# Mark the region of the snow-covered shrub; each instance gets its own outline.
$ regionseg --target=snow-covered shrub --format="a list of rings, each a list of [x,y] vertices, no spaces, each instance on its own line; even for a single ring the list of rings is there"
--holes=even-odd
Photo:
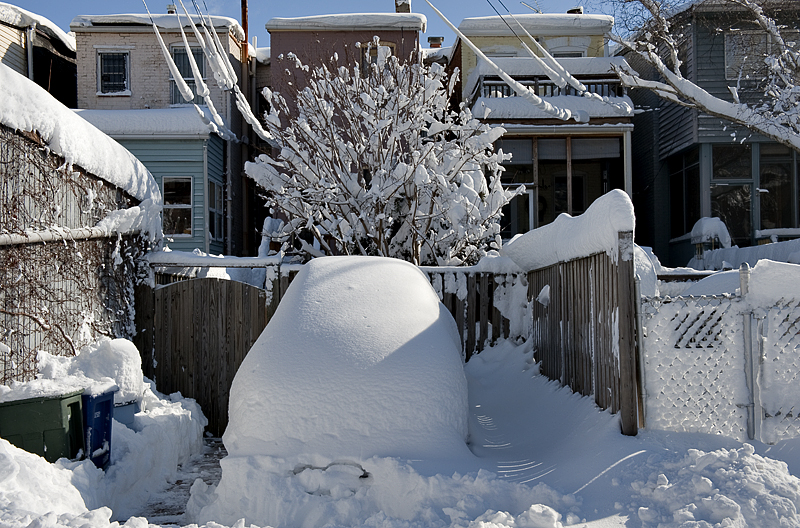
[[[499,175],[502,152],[493,153],[493,144],[505,130],[480,123],[463,105],[457,113],[448,109],[457,76],[452,76],[448,82],[442,66],[403,63],[393,56],[365,72],[336,65],[336,56],[329,65],[310,68],[295,60],[294,67],[309,79],[306,87],[296,94],[276,94],[265,88],[264,94],[272,109],[266,117],[266,128],[278,145],[275,155],[262,155],[246,166],[246,173],[267,191],[268,206],[290,218],[283,228],[284,235],[308,230],[326,253],[392,256],[418,264],[457,264],[477,261],[487,248],[499,245],[499,220],[503,207],[515,194],[502,188]],[[297,110],[291,111],[286,99],[291,99]],[[309,246],[303,247],[309,253],[315,253]]]

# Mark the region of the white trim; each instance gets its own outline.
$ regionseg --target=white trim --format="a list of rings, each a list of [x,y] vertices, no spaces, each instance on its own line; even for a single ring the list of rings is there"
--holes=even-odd
[[[185,239],[194,237],[194,208],[195,204],[194,199],[194,176],[185,174],[181,175],[161,175],[161,189],[164,199],[164,203],[162,207],[162,233],[164,229],[164,220],[166,209],[188,209],[190,212],[190,217],[189,234],[181,233],[168,233],[164,232],[164,237]],[[189,196],[190,200],[190,204],[174,205],[170,205],[166,204],[166,197],[164,188],[166,179],[174,180],[181,179],[181,180],[188,179],[190,183],[190,191]]]
[[[96,50],[96,87],[98,96],[131,96],[131,59],[129,50],[114,48],[101,48]],[[115,92],[102,92],[102,82],[101,78],[102,72],[102,56],[106,54],[119,54],[125,56],[125,78],[126,90]]]
[[[102,50],[106,49],[111,50],[127,50],[136,49],[135,45],[122,45],[100,44],[96,44],[92,47],[97,50]]]
[[[579,124],[573,125],[530,125],[508,124],[498,123],[498,125],[506,129],[505,137],[520,135],[546,135],[561,136],[618,134],[633,130],[634,124],[615,124],[583,125]]]

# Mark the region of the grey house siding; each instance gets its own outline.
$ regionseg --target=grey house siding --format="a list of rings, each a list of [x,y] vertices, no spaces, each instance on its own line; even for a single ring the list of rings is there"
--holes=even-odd
[[[204,161],[205,139],[161,139],[157,140],[121,138],[117,140],[139,159],[153,175],[163,192],[163,177],[168,176],[192,176],[192,236],[171,236],[167,244],[172,250],[191,251],[196,248],[206,251],[206,238],[205,234],[206,224],[205,211],[207,190],[205,186]]]
[[[661,160],[688,147],[697,141],[698,119],[698,112],[688,108],[661,100],[661,110],[659,120],[659,151]],[[691,27],[683,27],[684,38],[681,44],[683,49],[683,68],[682,73],[684,77],[694,82],[698,75],[698,71],[696,66],[698,58],[696,37]]]

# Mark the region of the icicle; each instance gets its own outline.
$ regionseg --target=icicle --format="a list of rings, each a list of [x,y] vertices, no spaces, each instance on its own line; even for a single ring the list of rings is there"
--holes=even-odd
[[[179,28],[185,48],[195,83],[195,87],[199,96],[206,98],[210,92],[201,75],[193,53],[187,39],[180,20],[180,16],[177,11],[175,12]],[[186,17],[189,18],[189,23],[193,25],[190,17]]]
[[[194,95],[179,71],[172,57],[161,36],[155,23],[153,23],[153,28],[171,73],[181,94],[185,101],[189,102],[194,99]]]

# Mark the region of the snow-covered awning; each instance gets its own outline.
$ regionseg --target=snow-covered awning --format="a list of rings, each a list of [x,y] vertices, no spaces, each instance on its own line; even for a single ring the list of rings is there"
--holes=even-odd
[[[535,36],[550,35],[566,36],[581,35],[602,35],[611,31],[614,23],[614,18],[608,15],[586,14],[551,14],[528,13],[524,14],[516,14],[512,17],[507,15],[502,16],[495,16],[464,18],[457,28],[466,36],[514,36],[508,25],[520,34],[519,24],[523,25],[528,32]]]
[[[427,18],[420,13],[349,13],[290,18],[273,18],[267,22],[266,27],[268,31],[300,30],[307,31],[335,31],[364,29],[375,30],[395,30],[406,29],[426,32]]]
[[[168,138],[208,138],[211,132],[208,126],[200,117],[193,105],[173,108],[161,109],[116,110],[73,110],[79,115],[105,133],[115,138],[153,137]],[[206,107],[200,107],[207,113]]]
[[[62,41],[66,47],[72,51],[76,51],[76,46],[75,37],[66,33],[54,23],[45,17],[27,11],[11,4],[0,2],[0,22],[22,29],[30,27],[34,25],[44,33],[53,38]]]
[[[91,28],[106,26],[144,26],[152,31],[151,15],[145,14],[114,14],[112,15],[81,15],[74,18],[70,24],[70,29],[75,32],[85,31]],[[206,22],[210,19],[215,29],[229,31],[240,41],[244,40],[244,31],[238,22],[232,18],[220,16],[207,16],[203,18]],[[175,14],[152,14],[152,21],[162,30],[179,30],[179,17]],[[190,27],[184,13],[180,13],[180,24],[185,28]],[[200,17],[192,14],[192,19],[198,26],[201,22]]]
[[[552,119],[553,115],[543,111],[522,97],[507,97],[495,98],[479,97],[473,105],[472,110],[473,115],[480,119]],[[586,111],[590,118],[625,118],[633,116],[633,104],[629,96],[617,97],[607,97],[609,104],[597,100],[579,96],[557,96],[546,98],[547,102],[561,108],[568,108],[572,111]],[[627,111],[620,110],[627,105]]]
[[[5,65],[0,64],[0,123],[14,130],[37,133],[52,152],[63,157],[68,164],[78,166],[90,173],[122,189],[140,201],[150,200],[159,206],[162,201],[160,189],[151,174],[139,160],[113,139],[63,105],[42,88]]]
[[[262,64],[269,65],[271,60],[271,47],[258,47],[255,51],[256,60]]]

